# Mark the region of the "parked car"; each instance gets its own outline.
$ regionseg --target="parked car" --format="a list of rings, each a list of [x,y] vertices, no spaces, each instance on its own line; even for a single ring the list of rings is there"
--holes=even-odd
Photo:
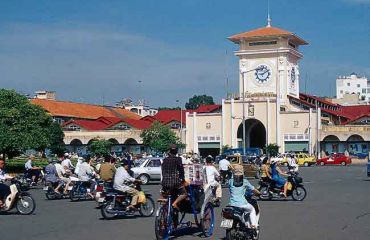
[[[332,154],[327,157],[322,158],[317,160],[317,164],[322,166],[325,165],[340,165],[344,166],[352,163],[352,161],[350,157],[346,156],[342,153],[335,153],[333,154]]]
[[[368,153],[359,153],[361,152],[352,154],[353,157],[356,157],[360,159],[364,159],[364,158],[368,157]]]
[[[307,166],[305,167],[309,166],[314,165],[316,164],[316,160],[314,156],[309,156],[308,154],[304,153],[299,153],[295,155],[297,160],[298,165],[301,166]]]
[[[130,169],[134,172],[134,177],[140,179],[142,182],[142,184],[147,184],[151,181],[156,180],[160,180],[161,178],[161,170],[162,158],[150,158],[143,160],[141,164]]]
[[[367,168],[367,176],[370,177],[370,159],[368,159]]]

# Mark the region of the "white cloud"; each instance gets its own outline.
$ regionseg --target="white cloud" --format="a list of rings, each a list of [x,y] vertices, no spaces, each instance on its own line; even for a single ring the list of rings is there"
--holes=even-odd
[[[30,93],[36,90],[45,89],[56,90],[59,97],[65,99],[101,103],[103,98],[105,103],[113,103],[123,97],[144,98],[148,100],[155,106],[164,105],[175,105],[175,99],[187,100],[187,98],[196,93],[206,93],[221,97],[224,92],[224,57],[222,51],[218,54],[213,49],[208,49],[203,46],[191,47],[172,45],[140,35],[109,29],[104,26],[84,26],[74,27],[62,25],[48,26],[43,26],[27,24],[7,26],[0,31],[0,87],[11,88]],[[141,85],[137,81],[142,81]]]

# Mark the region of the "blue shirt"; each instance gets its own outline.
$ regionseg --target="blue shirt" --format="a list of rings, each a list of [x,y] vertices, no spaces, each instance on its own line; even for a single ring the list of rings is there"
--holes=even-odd
[[[245,194],[247,190],[252,191],[255,189],[253,185],[251,185],[249,181],[246,179],[243,180],[243,185],[239,187],[234,186],[233,181],[233,179],[230,179],[229,182],[230,199],[229,204],[230,206],[234,206],[239,207],[247,205],[248,203],[245,197]]]

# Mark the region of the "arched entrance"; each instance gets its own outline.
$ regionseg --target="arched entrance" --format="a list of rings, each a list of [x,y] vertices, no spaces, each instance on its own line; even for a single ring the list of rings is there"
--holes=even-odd
[[[266,129],[262,122],[256,119],[247,119],[245,122],[245,142],[246,148],[253,148],[255,147],[263,149],[265,147],[266,143]],[[243,124],[241,123],[238,128],[237,137],[239,139],[243,139]],[[241,141],[241,146],[239,147],[242,147],[242,143]]]
[[[83,145],[82,141],[78,139],[73,139],[70,143],[68,148],[70,152],[73,152],[78,154],[79,155],[86,154],[86,149]]]

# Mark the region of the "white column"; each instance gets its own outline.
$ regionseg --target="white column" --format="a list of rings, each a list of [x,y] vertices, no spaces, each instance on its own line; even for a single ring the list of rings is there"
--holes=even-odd
[[[266,105],[266,145],[270,144],[269,143],[269,137],[270,125],[269,127],[270,123],[270,118],[269,120],[270,116],[269,112],[270,108],[270,100],[271,99],[267,98]]]
[[[317,122],[316,139],[316,151],[317,153],[316,157],[319,158],[320,156],[320,137],[321,121],[321,108],[317,108]]]
[[[308,127],[309,143],[309,155],[312,155],[313,150],[312,147],[312,133],[311,128],[312,128],[311,124],[312,112],[312,108],[310,108],[309,111],[309,123]]]
[[[188,133],[187,135],[187,131],[186,128],[187,130],[189,126],[187,126],[190,125],[189,113],[190,112],[186,112],[186,123],[188,123],[187,125],[185,129],[185,140],[186,148],[186,152],[189,152],[191,150],[190,147],[191,146],[190,143],[190,137]]]
[[[230,116],[231,118],[230,123],[231,123],[230,130],[230,134],[231,138],[230,140],[231,148],[235,147],[234,146],[233,143],[234,145],[234,131],[233,126],[234,118],[233,120],[234,114],[234,99],[231,99],[230,112]]]
[[[194,153],[198,153],[198,142],[197,129],[197,125],[196,112],[194,112],[193,115],[193,149]]]
[[[226,146],[225,141],[226,143],[225,136],[226,138],[225,131],[225,117],[226,119],[225,113],[226,115],[225,110],[226,112],[225,107],[225,99],[222,99],[222,110],[221,114],[222,112],[221,127],[221,132],[220,149],[220,153],[222,148],[225,144]]]

